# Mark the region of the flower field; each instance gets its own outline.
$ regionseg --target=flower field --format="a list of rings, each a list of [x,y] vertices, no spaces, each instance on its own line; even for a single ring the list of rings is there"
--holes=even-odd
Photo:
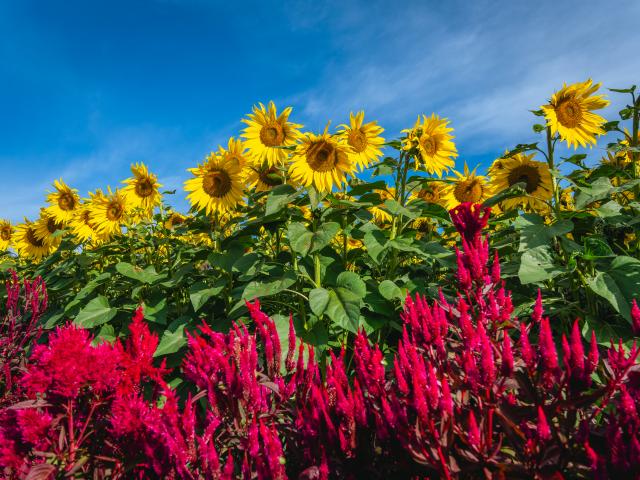
[[[640,331],[640,216],[640,100],[634,88],[606,90],[591,80],[561,87],[531,113],[537,142],[506,146],[504,155],[483,168],[460,162],[452,122],[438,114],[422,115],[391,141],[382,126],[358,111],[340,126],[309,133],[296,121],[293,109],[259,104],[244,119],[237,136],[189,170],[184,189],[191,211],[179,212],[169,205],[180,192],[166,191],[146,164],[134,164],[122,187],[97,190],[83,197],[62,179],[55,180],[38,217],[16,225],[0,219],[0,272],[7,286],[0,318],[0,473],[10,479],[89,478],[185,478],[190,479],[267,478],[640,478],[640,352],[635,343]],[[627,104],[613,120],[600,115],[614,94]]]

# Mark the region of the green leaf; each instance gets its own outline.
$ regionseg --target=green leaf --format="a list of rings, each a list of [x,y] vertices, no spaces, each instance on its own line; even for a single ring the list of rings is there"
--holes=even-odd
[[[321,224],[315,233],[310,231],[301,223],[293,222],[288,226],[288,236],[291,247],[293,251],[305,256],[310,253],[320,250],[329,244],[331,241],[340,230],[340,225],[335,222],[329,222]]]
[[[551,225],[545,225],[544,220],[541,216],[534,214],[523,214],[514,221],[514,228],[520,231],[520,238],[519,251],[524,251],[541,246],[549,245],[551,241],[554,237],[568,233],[573,230],[573,223],[568,220],[561,220]]]
[[[247,284],[242,295],[243,300],[253,301],[256,298],[264,297],[276,294],[293,285],[296,281],[296,275],[292,272],[286,272],[282,278],[265,281],[253,281]]]
[[[189,288],[189,297],[193,307],[194,312],[198,312],[206,303],[210,298],[222,292],[226,284],[225,279],[217,279],[214,285],[212,286],[202,281],[194,284]]]
[[[338,287],[329,291],[329,297],[326,309],[327,316],[337,325],[353,333],[357,333],[359,324],[360,310],[361,299],[355,294],[346,288]]]
[[[363,240],[367,252],[374,262],[379,263],[380,256],[385,249],[387,245],[387,238],[381,230],[377,229],[376,230],[372,230],[365,233]]]
[[[115,267],[119,274],[146,284],[152,284],[160,280],[164,279],[166,275],[157,273],[153,265],[150,265],[143,269],[126,262],[119,262]]]
[[[603,258],[616,256],[610,247],[603,239],[595,237],[584,237],[584,252],[582,255],[584,259],[590,260],[594,260],[599,258]]]
[[[410,219],[414,219],[418,217],[418,214],[401,205],[399,202],[394,199],[388,199],[384,201],[384,206],[389,213],[393,216],[398,216],[402,215]]]
[[[608,269],[597,273],[597,275],[589,280],[589,286],[594,292],[607,300],[613,307],[618,312],[631,322],[631,303],[634,298],[638,299],[640,296],[640,260],[632,257],[624,256],[618,256],[611,263]]]
[[[143,306],[144,318],[148,321],[165,325],[168,311],[166,303],[166,298],[163,298],[154,305],[147,304],[146,301]]]
[[[357,273],[349,271],[344,271],[338,275],[336,282],[336,286],[344,288],[348,290],[355,295],[360,298],[364,298],[366,294],[366,284]]]
[[[265,216],[269,216],[278,212],[288,205],[292,201],[297,197],[298,193],[291,185],[280,185],[273,188],[270,192],[267,198],[265,210]]]
[[[588,185],[576,185],[577,191],[574,198],[577,210],[581,210],[590,204],[601,199],[608,197],[613,187],[609,179],[605,177],[599,177],[590,184]]]
[[[385,280],[379,284],[378,289],[380,293],[385,299],[389,300],[393,300],[398,299],[401,301],[403,301],[406,295],[404,295],[402,290],[391,280]]]
[[[111,343],[115,341],[116,337],[113,325],[107,324],[103,324],[95,338],[94,343],[107,342]]]
[[[160,340],[156,350],[153,356],[158,357],[168,355],[179,351],[187,342],[184,332],[185,325],[181,325],[173,332],[165,330]]]
[[[91,328],[109,322],[117,313],[117,309],[110,306],[106,297],[100,295],[93,299],[79,312],[74,321],[75,324],[84,328]]]
[[[554,263],[550,248],[546,245],[541,245],[523,252],[520,261],[520,265],[518,273],[519,278],[522,284],[536,283],[553,278],[563,272],[560,266]]]
[[[329,293],[326,289],[322,288],[313,288],[309,293],[309,304],[312,311],[316,316],[320,317],[325,311],[327,307],[329,300]]]

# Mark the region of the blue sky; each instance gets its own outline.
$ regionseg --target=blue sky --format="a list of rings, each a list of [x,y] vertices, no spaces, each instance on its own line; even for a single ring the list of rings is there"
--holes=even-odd
[[[451,119],[462,163],[486,165],[507,147],[536,139],[530,128],[533,119],[527,110],[536,108],[563,83],[592,78],[616,89],[640,82],[639,30],[640,2],[633,0],[601,1],[357,1],[211,2],[196,0],[65,1],[7,0],[0,1],[0,166],[1,216],[18,222],[25,215],[35,217],[53,180],[61,177],[83,193],[99,187],[115,186],[128,175],[131,162],[144,161],[168,188],[180,188],[189,168],[243,127],[240,121],[254,103],[273,99],[278,106],[293,105],[292,119],[310,129],[321,130],[330,118],[334,125],[344,122],[350,110],[366,109],[366,118],[378,119],[390,138],[414,122],[417,114],[435,112]],[[613,105],[605,113],[612,117],[623,99],[612,95]]]

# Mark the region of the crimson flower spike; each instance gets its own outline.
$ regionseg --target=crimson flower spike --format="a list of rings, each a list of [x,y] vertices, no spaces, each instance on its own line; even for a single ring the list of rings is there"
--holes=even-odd
[[[542,300],[541,290],[539,288],[538,290],[537,297],[533,310],[532,316],[532,320],[538,323],[542,320],[543,313],[544,313],[543,309]]]
[[[461,204],[449,211],[451,217],[455,227],[465,241],[471,242],[478,238],[482,230],[487,224],[491,211],[491,207],[483,207],[482,205],[466,202]]]
[[[633,299],[632,304],[631,314],[632,320],[632,328],[634,335],[640,335],[640,310],[635,299]]]
[[[538,414],[537,431],[538,439],[542,442],[548,441],[551,437],[551,433],[550,428],[543,409],[541,406],[538,406]]]

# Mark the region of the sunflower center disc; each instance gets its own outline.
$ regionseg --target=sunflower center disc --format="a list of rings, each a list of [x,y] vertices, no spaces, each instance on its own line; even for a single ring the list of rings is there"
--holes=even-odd
[[[283,144],[284,140],[284,132],[282,126],[278,123],[274,123],[263,126],[260,131],[260,139],[263,144],[270,147],[279,146]]]
[[[261,171],[259,174],[260,181],[267,185],[267,186],[272,187],[283,184],[282,177],[278,173],[277,168],[270,168],[267,170]]]
[[[363,152],[366,148],[368,144],[366,134],[360,130],[351,130],[348,135],[348,144],[358,153]]]
[[[480,181],[476,179],[470,180],[465,180],[457,184],[454,190],[454,195],[457,200],[462,203],[467,202],[471,202],[476,203],[480,201],[482,197],[484,190],[482,185]]]
[[[338,162],[338,155],[333,145],[325,141],[321,141],[313,144],[309,149],[307,153],[307,161],[311,169],[318,172],[324,172],[332,170]]]
[[[526,185],[525,189],[528,194],[532,193],[539,187],[541,178],[538,170],[535,166],[529,165],[523,165],[515,168],[510,172],[507,178],[510,187],[511,186],[520,183],[525,183]]]
[[[426,154],[426,155],[431,157],[435,155],[438,149],[437,139],[426,135],[421,138],[420,144],[422,148]]]
[[[5,227],[0,230],[0,238],[5,241],[9,241],[11,238],[11,230],[9,227]]]
[[[142,179],[137,181],[135,185],[135,191],[138,196],[144,198],[151,196],[154,192],[154,188],[152,182],[148,179]]]
[[[59,229],[60,225],[56,222],[54,218],[50,217],[47,221],[47,229],[49,233],[53,233]]]
[[[203,189],[210,197],[222,197],[230,191],[232,186],[231,179],[226,171],[216,170],[206,174],[203,179]]]
[[[58,205],[61,210],[68,211],[73,210],[75,206],[75,200],[71,194],[67,193],[62,193],[59,198],[58,201]]]
[[[559,122],[564,126],[568,128],[574,128],[578,126],[582,119],[582,110],[579,103],[574,99],[569,99],[560,103],[556,108],[556,114]]]
[[[118,221],[121,219],[123,212],[123,206],[116,202],[111,202],[108,208],[106,213],[107,217],[110,221]]]
[[[26,234],[27,241],[32,245],[36,247],[42,247],[45,245],[44,244],[43,240],[38,239],[35,234],[35,230],[32,228],[28,228]]]

